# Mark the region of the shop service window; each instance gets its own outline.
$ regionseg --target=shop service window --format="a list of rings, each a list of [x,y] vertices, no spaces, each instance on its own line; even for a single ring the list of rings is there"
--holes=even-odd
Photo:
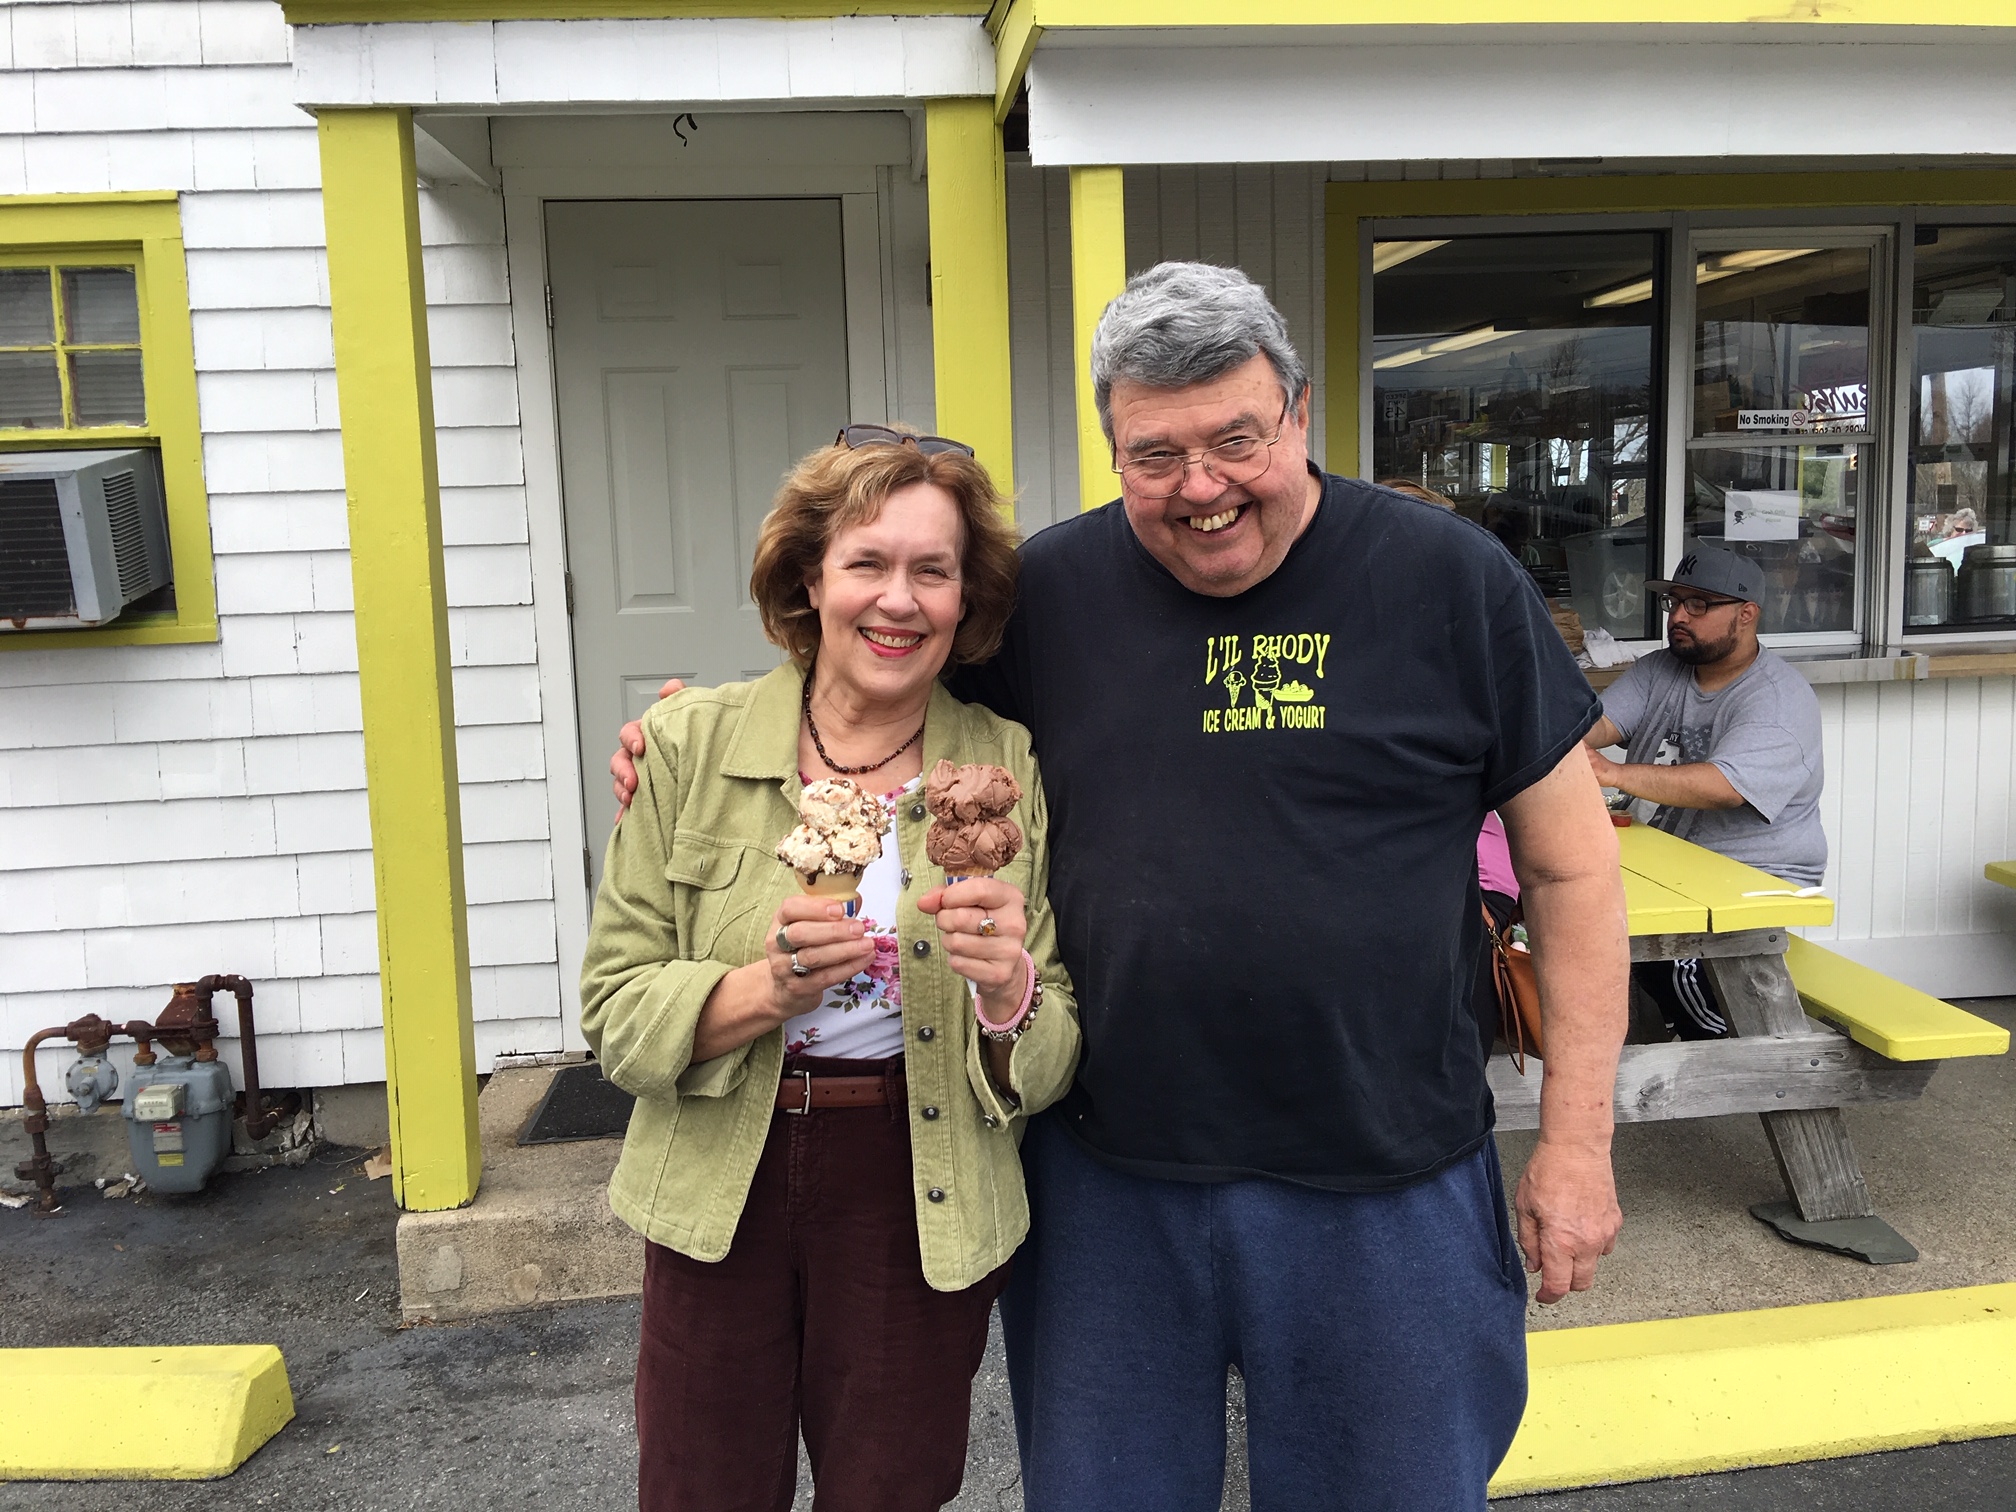
[[[1572,603],[1584,623],[1629,640],[1659,633],[1644,584],[1658,541],[1658,391],[1662,236],[1653,232],[1475,236],[1374,242],[1372,476],[1404,479],[1437,491],[1500,538],[1550,599]]]
[[[1916,237],[1911,316],[1912,381],[1906,485],[1910,515],[1909,554],[1905,569],[1906,633],[2016,628],[2016,226],[1920,226]]]
[[[1874,475],[1875,423],[1871,414],[1870,309],[1874,245],[1827,248],[1747,244],[1696,252],[1692,422],[1687,448],[1686,535],[1756,559],[1767,583],[1760,628],[1765,633],[1800,634],[1853,631],[1858,617],[1857,539]]]

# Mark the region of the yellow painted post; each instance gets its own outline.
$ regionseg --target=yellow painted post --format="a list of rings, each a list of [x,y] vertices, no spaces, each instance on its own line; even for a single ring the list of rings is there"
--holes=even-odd
[[[1124,187],[1122,168],[1094,166],[1070,168],[1070,222],[1080,498],[1081,510],[1096,508],[1119,496],[1119,480],[1111,469],[1111,451],[1099,419],[1090,372],[1091,347],[1098,323],[1108,303],[1123,290],[1126,277]]]
[[[474,1050],[453,710],[429,355],[411,114],[404,108],[325,111],[319,129],[336,369],[339,391],[375,881],[395,1198],[409,1211],[464,1206],[475,1196],[480,1175]]]
[[[1005,175],[1001,138],[990,97],[933,99],[926,102],[926,140],[937,432],[971,444],[1004,495],[1013,496],[1013,434],[1009,339]]]
[[[1323,466],[1327,472],[1348,478],[1361,476],[1360,450],[1361,430],[1361,273],[1358,216],[1332,196],[1326,210],[1326,304],[1325,387],[1326,418]]]

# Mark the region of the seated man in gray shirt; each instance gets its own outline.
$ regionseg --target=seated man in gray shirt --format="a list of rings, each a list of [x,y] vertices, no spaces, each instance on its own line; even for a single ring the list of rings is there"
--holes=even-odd
[[[1757,630],[1764,577],[1758,563],[1722,548],[1696,544],[1670,580],[1652,582],[1668,614],[1668,648],[1642,657],[1602,696],[1604,715],[1584,739],[1599,782],[1656,805],[1653,826],[1802,886],[1823,881],[1828,848],[1817,807],[1824,781],[1819,704],[1808,682],[1780,656],[1759,644]],[[1728,1028],[1697,960],[1638,963],[1633,976],[1683,1039],[1723,1037]],[[1622,765],[1603,756],[1602,747],[1626,746]]]

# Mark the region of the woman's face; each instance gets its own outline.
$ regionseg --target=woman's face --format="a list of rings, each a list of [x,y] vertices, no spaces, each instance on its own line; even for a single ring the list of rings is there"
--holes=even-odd
[[[905,702],[925,692],[947,662],[963,609],[961,562],[964,532],[953,496],[936,484],[920,481],[893,492],[873,520],[836,532],[816,574],[807,583],[810,600],[820,617],[819,664],[823,677],[835,679],[859,697],[874,702]]]

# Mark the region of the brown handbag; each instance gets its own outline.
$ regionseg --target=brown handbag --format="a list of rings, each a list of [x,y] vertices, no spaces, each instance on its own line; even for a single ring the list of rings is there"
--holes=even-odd
[[[1539,992],[1531,953],[1513,948],[1500,931],[1488,907],[1482,908],[1484,926],[1492,954],[1492,975],[1500,1012],[1500,1030],[1520,1074],[1524,1075],[1526,1056],[1544,1059]]]

